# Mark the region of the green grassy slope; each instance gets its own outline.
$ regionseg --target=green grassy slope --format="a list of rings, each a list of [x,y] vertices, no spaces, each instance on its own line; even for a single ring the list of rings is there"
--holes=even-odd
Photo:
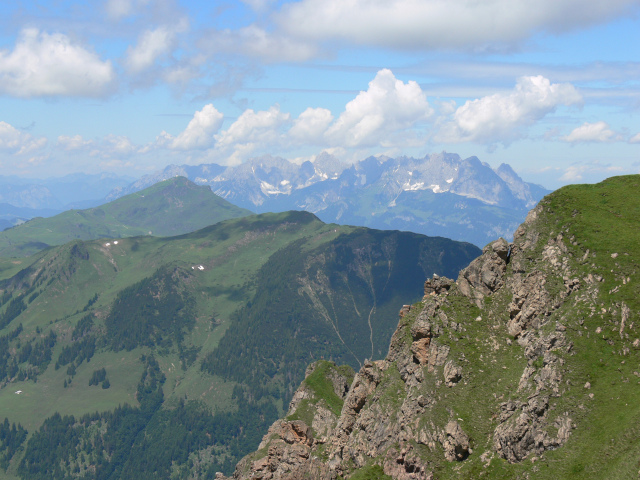
[[[577,302],[562,311],[566,320],[570,339],[574,344],[575,357],[566,372],[567,390],[558,401],[556,408],[566,410],[575,417],[576,427],[565,447],[550,453],[539,467],[538,478],[598,478],[617,479],[636,478],[639,472],[640,444],[640,375],[640,347],[633,345],[640,336],[640,190],[640,175],[611,178],[599,184],[566,187],[549,199],[548,207],[555,222],[547,226],[551,233],[563,233],[563,240],[571,257],[577,260],[573,266],[577,278],[584,279],[590,274],[602,276],[597,297],[593,301],[594,312],[588,305]],[[625,322],[621,321],[627,308],[629,315]],[[592,385],[587,391],[584,386],[587,381]]]
[[[87,471],[80,458],[60,470],[42,471],[43,477],[36,477],[30,461],[52,466],[58,460],[41,458],[34,454],[43,423],[53,422],[59,432],[85,432],[82,442],[72,435],[56,440],[62,444],[78,442],[74,451],[91,459],[99,445],[108,443],[121,417],[79,418],[96,412],[114,412],[119,405],[130,404],[135,410],[118,413],[147,433],[146,440],[175,434],[177,418],[207,418],[210,426],[193,427],[198,442],[182,451],[174,468],[187,468],[187,457],[208,468],[228,469],[255,445],[268,425],[283,409],[309,362],[320,357],[344,359],[356,367],[366,358],[381,357],[395,324],[395,313],[403,300],[420,297],[422,279],[435,272],[452,276],[480,252],[472,245],[400,232],[383,232],[325,224],[304,211],[229,219],[189,234],[166,238],[148,236],[73,242],[41,252],[19,264],[7,264],[7,273],[20,266],[26,267],[0,284],[0,351],[0,406],[0,418],[21,424],[30,433],[23,453],[15,455],[7,471],[25,478],[59,478],[84,475]],[[152,354],[163,379],[159,388],[162,402],[142,401],[139,381],[149,368],[148,356]],[[116,478],[115,463],[106,462],[97,478]],[[104,367],[109,386],[88,384]],[[143,437],[134,436],[130,448],[144,448]],[[230,358],[238,348],[250,356]],[[128,464],[127,471],[140,472],[143,467]],[[202,439],[202,427],[213,433]],[[98,434],[89,426],[103,424]],[[171,458],[168,453],[157,452],[160,458]],[[208,416],[195,415],[195,410],[208,412]],[[74,415],[67,423],[63,416]]]
[[[196,185],[183,177],[175,177],[138,192],[98,207],[84,210],[71,210],[50,218],[36,218],[19,226],[0,232],[0,257],[25,257],[51,245],[60,245],[75,239],[86,240],[101,238],[115,239],[142,235],[171,236],[190,232],[226,219],[250,215],[249,211],[235,206],[213,194],[208,187]]]

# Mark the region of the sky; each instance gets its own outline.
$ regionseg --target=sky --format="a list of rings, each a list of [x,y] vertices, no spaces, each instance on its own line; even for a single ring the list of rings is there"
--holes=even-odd
[[[78,172],[110,172],[138,177],[173,164],[237,164],[268,153],[300,163],[326,151],[349,163],[374,155],[422,157],[444,151],[477,157],[495,167],[507,162],[525,179],[552,189],[570,183],[595,182],[616,174],[640,173],[640,0],[314,0],[179,1],[175,0],[102,0],[83,2],[59,0],[0,2],[0,174],[42,178]]]

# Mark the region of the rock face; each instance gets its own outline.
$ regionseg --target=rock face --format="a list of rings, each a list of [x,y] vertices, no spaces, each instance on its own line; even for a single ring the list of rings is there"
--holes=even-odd
[[[557,449],[564,448],[575,433],[589,430],[588,408],[597,409],[593,393],[597,383],[578,360],[589,355],[588,348],[602,348],[601,372],[607,358],[618,355],[615,365],[625,383],[624,356],[637,355],[638,344],[638,312],[624,302],[603,304],[599,286],[603,278],[584,271],[596,269],[592,251],[580,246],[567,226],[551,226],[552,212],[545,202],[532,211],[523,225],[516,232],[512,244],[500,239],[484,247],[483,254],[460,273],[457,281],[435,276],[425,282],[423,301],[413,306],[404,305],[386,359],[366,362],[347,387],[346,378],[335,366],[323,367],[326,384],[332,386],[332,395],[342,401],[338,416],[318,392],[312,393],[306,380],[294,396],[287,418],[275,423],[261,442],[260,451],[242,461],[232,476],[236,479],[337,479],[378,465],[394,479],[478,478],[478,471],[504,478],[535,478],[540,464]],[[609,318],[612,325],[608,332],[594,325]],[[295,413],[307,407],[306,420]],[[306,378],[319,370],[315,363]],[[631,282],[631,276],[623,276],[625,286]],[[613,384],[621,380],[618,372]]]
[[[482,299],[493,292],[503,284],[507,263],[509,259],[509,255],[510,245],[502,238],[484,247],[483,254],[471,263],[460,275],[458,281],[458,285],[462,293],[467,296],[475,298],[478,306],[482,306]]]
[[[244,458],[236,467],[235,478],[251,478],[267,480],[288,478],[289,479],[306,478],[316,479],[331,478],[331,472],[327,464],[312,454],[314,447],[326,443],[335,430],[338,423],[339,408],[346,404],[345,400],[354,377],[354,371],[349,366],[337,367],[332,362],[320,361],[309,366],[305,373],[305,380],[295,393],[290,403],[285,419],[276,421],[269,429],[259,446],[257,452]],[[217,478],[226,478],[220,474]]]
[[[452,462],[465,460],[471,452],[468,435],[464,432],[458,422],[452,420],[448,422],[445,428],[445,434],[443,439],[441,442],[444,449],[446,460]]]

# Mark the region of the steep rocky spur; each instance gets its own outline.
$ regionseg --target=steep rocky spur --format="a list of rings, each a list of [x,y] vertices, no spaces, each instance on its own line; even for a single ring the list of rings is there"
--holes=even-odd
[[[460,272],[457,281],[435,276],[425,282],[423,301],[401,309],[399,322],[385,359],[366,362],[345,390],[334,365],[313,364],[307,372],[307,380],[321,366],[340,400],[339,417],[327,410],[326,401],[304,383],[295,395],[286,418],[277,422],[264,438],[259,451],[244,459],[235,470],[234,479],[370,478],[379,469],[394,479],[503,478],[637,478],[640,449],[639,294],[637,279],[640,238],[638,226],[638,176],[616,178],[599,185],[565,189],[544,199],[528,216],[509,243],[501,239],[486,245],[481,256]],[[306,415],[295,414],[305,400]]]

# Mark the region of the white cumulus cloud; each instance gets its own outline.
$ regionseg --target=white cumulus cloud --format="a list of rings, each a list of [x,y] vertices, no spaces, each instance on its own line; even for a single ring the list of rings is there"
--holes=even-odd
[[[80,135],[79,134],[72,136],[68,136],[62,135],[58,137],[57,141],[57,145],[67,151],[75,151],[82,150],[89,147],[93,144],[93,140],[86,140]]]
[[[275,105],[268,110],[255,112],[251,109],[245,110],[231,126],[226,130],[215,136],[217,141],[217,146],[222,149],[232,147],[240,144],[249,145],[257,143],[261,143],[265,144],[272,143],[280,136],[279,130],[282,125],[289,121],[291,114],[281,112],[279,106]]]
[[[640,143],[640,132],[630,138],[629,141],[631,143]]]
[[[10,153],[21,155],[32,151],[40,149],[46,145],[47,141],[45,137],[35,138],[30,134],[20,131],[8,123],[0,120],[0,150]]]
[[[216,142],[215,149],[218,155],[227,155],[224,160],[225,164],[231,165],[240,163],[254,152],[258,148],[264,150],[280,148],[283,136],[281,132],[282,128],[290,122],[290,114],[281,112],[278,105],[273,105],[269,110],[263,111],[245,110],[230,127],[215,136]]]
[[[521,128],[532,125],[561,105],[569,106],[582,103],[582,95],[570,84],[553,84],[542,76],[520,77],[513,92],[495,94],[467,102],[456,110],[451,121],[444,121],[435,137],[437,141],[450,142],[507,143],[521,136]]]
[[[293,125],[287,133],[293,139],[303,143],[316,145],[325,143],[323,137],[334,117],[329,109],[321,108],[313,108],[309,107],[303,112],[299,116],[295,121]]]
[[[136,153],[140,153],[140,148],[131,142],[131,141],[127,136],[110,134],[105,136],[95,149],[90,152],[91,156],[106,158],[127,158]]]
[[[586,9],[583,0],[494,0],[488,1],[444,0],[302,0],[285,4],[276,17],[278,24],[288,33],[299,38],[319,41],[336,39],[362,45],[371,45],[396,48],[421,49],[446,48],[475,48],[490,44],[509,44],[521,41],[540,31],[559,33],[601,23],[637,10],[638,2],[634,0],[591,0]]]
[[[170,53],[175,44],[176,34],[186,30],[187,26],[186,20],[182,20],[176,25],[171,27],[167,26],[161,26],[152,30],[147,30],[141,34],[136,45],[128,48],[125,55],[125,65],[131,72],[138,73],[151,67],[160,58]]]
[[[162,132],[158,140],[159,143],[172,149],[181,150],[201,149],[210,147],[214,142],[214,136],[220,128],[224,119],[224,115],[220,112],[211,104],[207,104],[201,110],[196,112],[184,131],[174,138],[166,132]]]
[[[110,61],[102,61],[96,54],[73,42],[66,35],[58,33],[51,34],[31,28],[23,29],[12,52],[5,50],[0,51],[0,92],[20,97],[53,96],[86,96],[91,97],[103,95],[109,91],[115,79],[115,73]]]
[[[606,122],[602,121],[593,123],[585,122],[584,124],[576,128],[568,135],[562,138],[562,140],[572,143],[587,142],[610,142],[622,139],[619,134],[613,131]]]
[[[330,126],[325,135],[332,145],[341,145],[351,147],[359,147],[377,145],[394,134],[405,129],[412,128],[418,122],[426,120],[433,114],[433,110],[429,104],[424,93],[415,81],[403,82],[397,79],[389,69],[383,69],[378,72],[375,77],[369,84],[368,90],[360,92],[355,98],[346,105],[345,110],[334,123]]]

